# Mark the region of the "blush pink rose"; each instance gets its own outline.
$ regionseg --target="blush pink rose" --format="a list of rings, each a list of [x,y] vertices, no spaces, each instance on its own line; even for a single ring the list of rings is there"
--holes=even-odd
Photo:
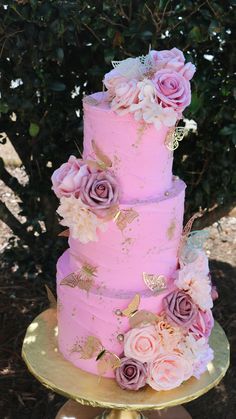
[[[159,391],[166,390],[170,390],[179,386],[184,381],[190,378],[193,371],[191,363],[187,360],[181,355],[176,353],[166,353],[157,357],[153,362],[148,365],[148,375],[147,382],[154,390]]]
[[[63,164],[56,170],[54,172],[51,178],[53,184],[52,189],[58,198],[60,198],[63,196],[68,197],[72,196],[78,197],[79,195],[81,183],[83,177],[88,174],[88,170],[87,165],[84,164],[82,160],[78,159],[74,156],[70,156],[68,162]]]
[[[114,97],[111,103],[111,109],[121,115],[123,115],[129,112],[130,112],[130,106],[133,104],[138,102],[138,99],[139,89],[137,85],[137,81],[135,80],[127,80],[123,82],[116,85],[114,91]]]
[[[176,72],[167,69],[163,69],[156,72],[152,80],[155,86],[157,96],[159,100],[164,107],[170,107],[177,111],[180,116],[185,108],[190,104],[191,100],[191,92],[190,85],[189,81],[185,79],[182,75]]]
[[[205,310],[207,311],[199,310],[196,318],[189,330],[189,332],[193,334],[196,339],[199,339],[203,337],[207,338],[210,336],[212,329],[214,325],[214,319],[211,310]]]
[[[154,326],[149,325],[141,328],[136,328],[132,329],[125,334],[124,341],[124,352],[126,357],[132,358],[137,360],[143,363],[153,361],[163,350],[161,343],[161,340]]]

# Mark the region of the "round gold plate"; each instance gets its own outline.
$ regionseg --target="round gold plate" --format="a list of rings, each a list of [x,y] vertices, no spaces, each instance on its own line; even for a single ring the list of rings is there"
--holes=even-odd
[[[23,342],[22,355],[30,371],[42,384],[56,392],[76,401],[81,404],[116,409],[139,410],[146,410],[161,409],[185,403],[197,398],[205,393],[218,384],[225,374],[229,365],[229,344],[226,336],[221,326],[216,322],[210,340],[210,344],[214,351],[215,355],[214,360],[208,364],[207,372],[202,375],[200,380],[192,378],[174,390],[157,392],[147,386],[147,387],[136,392],[122,390],[113,379],[105,378],[100,379],[99,377],[81,370],[63,358],[57,347],[57,318],[55,309],[48,309],[42,313],[32,322],[28,328]]]

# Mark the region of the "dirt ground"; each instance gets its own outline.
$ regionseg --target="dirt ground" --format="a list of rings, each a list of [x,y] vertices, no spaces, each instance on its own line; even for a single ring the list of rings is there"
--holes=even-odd
[[[0,250],[1,254],[0,275],[0,380],[0,419],[54,419],[56,413],[64,402],[64,398],[43,387],[28,371],[21,357],[21,347],[26,329],[35,316],[47,307],[48,303],[42,280],[37,278],[31,278],[27,275],[22,275],[22,266],[20,270],[16,263],[9,271],[6,256],[12,234],[6,225],[0,222]],[[214,389],[197,400],[189,403],[185,406],[194,419],[235,419],[236,415],[236,299],[235,291],[236,287],[236,211],[233,211],[230,216],[222,218],[218,223],[214,223],[209,229],[209,237],[207,241],[206,248],[210,261],[213,280],[217,286],[220,298],[215,303],[214,316],[220,323],[226,332],[231,344],[231,366],[222,382]],[[0,198],[7,202],[12,211],[17,215],[18,205],[15,196],[0,182]],[[12,170],[21,182],[25,182],[25,176],[19,168],[15,166]],[[27,273],[27,264],[23,269]],[[18,265],[22,263],[19,258]]]

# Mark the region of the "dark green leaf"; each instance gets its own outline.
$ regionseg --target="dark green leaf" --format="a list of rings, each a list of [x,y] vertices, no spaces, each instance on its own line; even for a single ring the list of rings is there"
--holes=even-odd
[[[38,124],[32,122],[30,123],[29,132],[30,136],[35,137],[38,135],[40,128]]]

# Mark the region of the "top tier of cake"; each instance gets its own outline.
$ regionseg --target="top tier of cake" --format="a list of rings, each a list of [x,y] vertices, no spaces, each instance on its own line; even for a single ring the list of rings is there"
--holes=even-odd
[[[96,144],[112,161],[112,170],[119,184],[120,196],[120,202],[125,203],[132,203],[149,200],[163,195],[172,186],[172,174],[173,152],[168,149],[165,144],[165,139],[168,131],[168,127],[162,125],[161,129],[157,131],[154,125],[149,125],[135,120],[133,116],[129,114],[120,116],[115,113],[111,108],[107,100],[107,94],[100,92],[84,98],[84,150],[83,159],[95,158],[92,143],[92,139]]]

